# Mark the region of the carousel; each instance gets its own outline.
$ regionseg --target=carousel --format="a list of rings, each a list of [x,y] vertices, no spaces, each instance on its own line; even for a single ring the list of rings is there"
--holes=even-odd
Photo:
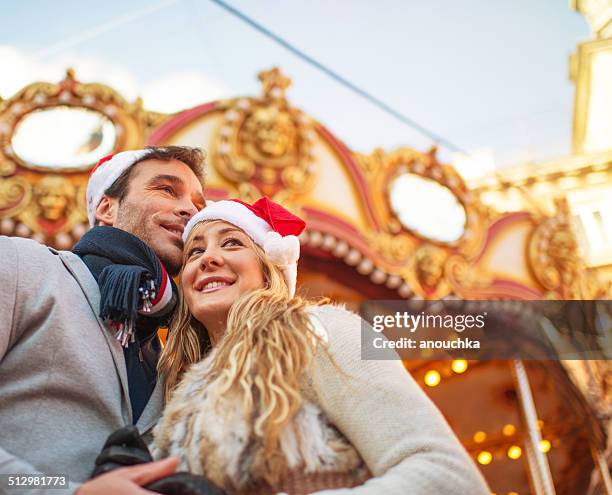
[[[586,264],[573,229],[570,204],[561,196],[546,210],[527,203],[518,211],[506,211],[481,198],[493,187],[468,185],[452,166],[439,162],[434,148],[425,151],[406,148],[362,154],[349,149],[331,130],[291,105],[288,95],[292,81],[277,68],[260,72],[261,94],[205,103],[172,115],[146,111],[141,101],[128,102],[110,86],[81,82],[71,69],[62,81],[33,83],[0,104],[0,234],[27,237],[60,249],[69,249],[88,228],[84,197],[89,171],[99,158],[112,152],[152,145],[185,145],[202,147],[208,152],[205,185],[206,199],[241,198],[251,202],[264,194],[304,217],[308,226],[300,239],[302,247],[298,285],[303,296],[314,297],[324,295],[357,311],[365,300],[434,300],[448,298],[467,300],[609,300],[612,292]],[[610,432],[612,376],[609,361],[469,361],[459,359],[406,361],[404,365],[438,406],[496,494],[545,495],[612,494],[609,469],[611,456]],[[610,175],[610,160],[604,172]]]

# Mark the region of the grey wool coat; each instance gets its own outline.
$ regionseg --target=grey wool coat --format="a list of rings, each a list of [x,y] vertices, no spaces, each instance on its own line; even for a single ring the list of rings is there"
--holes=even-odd
[[[19,495],[23,493],[56,495],[73,492],[91,474],[95,459],[108,435],[115,430],[133,422],[123,349],[98,317],[100,293],[96,281],[80,258],[70,252],[55,251],[32,240],[0,236],[0,474],[44,473],[69,475],[71,483],[70,489],[7,489],[0,476],[0,494]],[[143,433],[149,432],[159,417],[162,406],[162,390],[159,382],[136,426]]]

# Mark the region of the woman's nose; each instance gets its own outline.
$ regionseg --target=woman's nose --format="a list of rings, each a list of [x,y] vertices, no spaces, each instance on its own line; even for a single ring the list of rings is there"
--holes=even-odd
[[[205,253],[202,255],[200,267],[204,270],[222,266],[224,262],[220,252],[216,249],[207,249]]]

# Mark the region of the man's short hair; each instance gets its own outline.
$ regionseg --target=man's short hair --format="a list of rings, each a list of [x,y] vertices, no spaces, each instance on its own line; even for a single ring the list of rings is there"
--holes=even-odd
[[[143,161],[154,159],[167,162],[176,160],[186,164],[194,173],[201,183],[204,179],[204,161],[206,157],[205,152],[199,148],[183,146],[165,146],[161,147],[146,147],[147,154],[123,172],[117,179],[104,193],[107,197],[118,198],[120,204],[128,193],[130,179],[137,164]]]

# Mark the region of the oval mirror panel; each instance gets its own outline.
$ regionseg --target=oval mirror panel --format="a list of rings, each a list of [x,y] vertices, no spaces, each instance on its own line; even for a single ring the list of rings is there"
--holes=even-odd
[[[116,130],[110,119],[97,111],[77,107],[57,106],[34,111],[24,116],[15,129],[11,142],[14,153],[26,164],[38,168],[61,169],[87,169],[104,156],[111,153],[115,147],[116,139]]]
[[[466,213],[464,207],[451,190],[435,181],[412,173],[404,173],[394,179],[390,186],[390,201],[392,209],[404,227],[426,238],[440,242],[449,243],[459,240],[464,235],[466,220]]]

